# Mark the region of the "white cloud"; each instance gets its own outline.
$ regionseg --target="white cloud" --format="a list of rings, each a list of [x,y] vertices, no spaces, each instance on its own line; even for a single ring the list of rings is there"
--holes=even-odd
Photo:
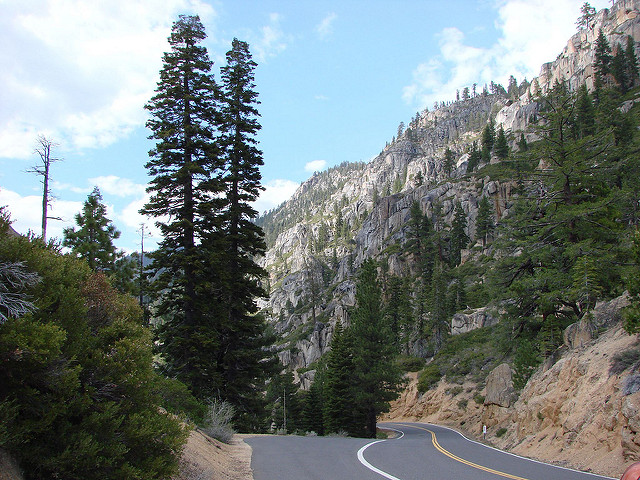
[[[265,189],[261,194],[258,200],[254,204],[254,208],[260,213],[268,211],[278,206],[290,198],[300,185],[299,183],[289,180],[278,179],[268,182],[264,185]]]
[[[269,58],[274,57],[285,50],[291,41],[291,36],[284,33],[280,24],[283,18],[281,14],[275,13],[269,14],[269,23],[262,28],[260,37],[252,42],[252,47],[255,53],[256,59],[261,63],[265,63]]]
[[[23,196],[10,190],[4,189],[0,189],[0,205],[5,206],[10,213],[13,224],[13,228],[20,233],[25,234],[29,231],[33,232],[37,235],[41,235],[42,211],[42,196],[38,195],[33,195]],[[50,207],[48,210],[48,216],[61,218],[61,220],[49,219],[47,222],[47,238],[63,238],[63,228],[75,226],[74,216],[82,210],[82,202],[66,201],[53,199]]]
[[[333,33],[333,24],[337,17],[337,15],[332,12],[327,15],[316,27],[316,31],[321,39],[325,39]]]
[[[178,13],[197,12],[205,23],[215,18],[215,11],[201,0],[132,0],[128,2],[68,0],[35,0],[26,2],[0,2],[0,61],[3,66],[0,81],[0,157],[28,157],[32,152],[33,140],[39,132],[46,133],[67,149],[106,146],[126,135],[145,121],[143,106],[153,93],[161,66],[162,54],[168,47],[167,38]]]
[[[417,104],[420,108],[429,107],[435,102],[453,100],[456,92],[477,82],[479,92],[484,85],[494,81],[505,86],[510,75],[514,75],[521,82],[525,76],[530,80],[538,74],[542,64],[554,60],[569,39],[576,31],[575,21],[579,15],[583,0],[498,0],[495,4],[498,16],[495,27],[501,32],[497,42],[485,49],[466,45],[464,32],[456,28],[445,28],[438,35],[440,55],[417,66],[412,75],[412,83],[403,89],[403,100],[409,104]],[[596,0],[590,3],[597,9],[608,6],[607,0]]]
[[[315,160],[309,162],[305,164],[305,171],[310,172],[320,171],[324,169],[328,163],[324,160]]]
[[[129,179],[119,177],[115,175],[109,175],[89,179],[88,182],[92,185],[98,186],[101,192],[120,197],[137,196],[143,195],[145,193],[146,185],[136,183]]]

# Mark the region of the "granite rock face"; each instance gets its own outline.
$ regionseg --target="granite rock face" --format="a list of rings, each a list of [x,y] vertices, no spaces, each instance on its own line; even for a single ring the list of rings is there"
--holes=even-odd
[[[274,211],[269,220],[268,250],[260,263],[268,270],[270,297],[259,305],[277,333],[283,338],[279,350],[280,360],[294,368],[307,367],[329,349],[332,331],[336,322],[349,323],[348,309],[355,304],[354,272],[366,258],[383,259],[390,275],[413,273],[411,259],[398,252],[407,239],[411,206],[416,201],[424,214],[433,215],[436,204],[441,208],[442,221],[450,226],[456,202],[460,202],[467,217],[467,234],[475,244],[475,227],[479,200],[486,195],[492,203],[496,222],[508,215],[513,204],[514,185],[466,175],[469,145],[480,138],[482,130],[491,116],[506,130],[513,149],[521,131],[530,141],[536,134],[526,130],[538,107],[534,100],[536,94],[547,90],[559,79],[565,79],[573,90],[583,83],[593,86],[593,47],[600,28],[612,45],[625,42],[628,34],[636,41],[636,50],[640,39],[640,0],[619,0],[610,8],[599,12],[589,29],[582,29],[572,36],[555,60],[544,64],[528,90],[516,99],[497,94],[477,95],[463,101],[449,102],[432,111],[419,112],[403,132],[367,163],[349,163],[315,174],[301,185],[291,199]],[[495,319],[479,311],[470,314],[458,315],[451,320],[452,333],[457,333],[493,324]],[[587,342],[595,325],[576,325],[566,341],[571,345]],[[444,156],[447,147],[454,153],[454,166],[449,172],[445,170]],[[463,250],[463,262],[470,253]]]

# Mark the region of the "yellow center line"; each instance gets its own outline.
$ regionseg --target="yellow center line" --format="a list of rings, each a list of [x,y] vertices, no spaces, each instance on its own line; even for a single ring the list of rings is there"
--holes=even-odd
[[[448,457],[454,460],[480,470],[497,475],[514,480],[529,480],[526,478],[503,472],[471,462],[455,455],[443,448],[438,442],[435,432],[427,428],[413,425],[397,423],[400,425],[406,427],[420,429],[429,432],[431,435],[433,444],[436,449]]]

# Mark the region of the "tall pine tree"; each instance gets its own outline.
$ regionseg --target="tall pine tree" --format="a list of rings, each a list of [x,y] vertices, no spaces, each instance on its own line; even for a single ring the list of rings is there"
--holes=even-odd
[[[203,278],[202,265],[210,263],[210,256],[216,254],[202,241],[211,224],[211,198],[217,198],[223,193],[219,183],[215,180],[221,165],[214,139],[215,131],[218,88],[210,72],[212,64],[205,47],[199,45],[207,36],[198,16],[180,16],[173,26],[169,41],[172,50],[164,54],[163,65],[155,95],[145,107],[152,114],[146,125],[152,132],[150,138],[156,140],[146,167],[152,178],[147,190],[152,195],[140,212],[155,217],[163,238],[154,254],[152,267],[157,273],[154,288],[157,298],[155,314],[163,320],[159,332],[159,349],[163,357],[166,373],[189,384],[198,397],[205,398],[215,395],[221,383],[212,360],[219,350],[217,330],[209,305],[216,302],[210,291],[204,291],[212,282]]]
[[[353,395],[357,406],[357,413],[364,437],[376,437],[376,419],[379,414],[388,411],[390,401],[397,398],[400,379],[400,372],[393,362],[396,352],[392,342],[391,329],[381,310],[381,288],[377,279],[377,269],[374,261],[368,258],[361,267],[356,286],[356,305],[351,318],[351,331],[354,341],[354,367],[353,374],[354,391]]]
[[[221,68],[222,90],[220,112],[220,139],[225,173],[221,179],[224,196],[217,221],[218,230],[207,243],[221,247],[225,255],[221,265],[222,319],[219,331],[221,345],[218,355],[218,367],[224,383],[224,397],[236,407],[238,423],[252,429],[259,420],[255,415],[262,407],[261,390],[269,375],[275,372],[275,358],[268,355],[265,349],[269,342],[265,335],[266,325],[264,318],[256,313],[258,309],[255,299],[267,296],[261,282],[267,273],[256,262],[256,257],[263,255],[266,249],[263,230],[253,222],[258,214],[251,204],[256,200],[262,188],[259,167],[264,163],[255,136],[261,127],[258,121],[258,94],[255,90],[254,75],[256,64],[252,59],[247,43],[234,39],[231,50],[226,55],[227,64]]]

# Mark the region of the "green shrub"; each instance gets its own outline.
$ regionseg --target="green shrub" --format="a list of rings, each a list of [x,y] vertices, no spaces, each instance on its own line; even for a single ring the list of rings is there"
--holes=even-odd
[[[640,348],[635,347],[615,354],[612,358],[610,367],[609,372],[610,375],[616,375],[621,373],[638,363],[640,363]]]
[[[437,365],[433,363],[429,363],[420,373],[418,379],[418,385],[417,385],[419,393],[423,393],[427,391],[433,386],[439,382],[442,376],[439,369]]]
[[[405,372],[415,372],[420,371],[424,367],[425,363],[425,359],[418,357],[402,355],[397,358],[396,362],[400,369]]]
[[[466,410],[466,409],[468,405],[468,400],[466,399],[462,399],[457,402],[458,407],[462,410]]]
[[[500,438],[501,437],[507,432],[507,429],[503,427],[502,427],[496,431],[496,437]]]
[[[451,395],[455,397],[456,396],[463,392],[463,387],[461,386],[454,386],[456,387],[452,387],[446,390],[446,393]]]
[[[481,395],[480,393],[476,393],[473,398],[473,399],[477,404],[482,405],[483,405],[485,400],[485,396]]]

